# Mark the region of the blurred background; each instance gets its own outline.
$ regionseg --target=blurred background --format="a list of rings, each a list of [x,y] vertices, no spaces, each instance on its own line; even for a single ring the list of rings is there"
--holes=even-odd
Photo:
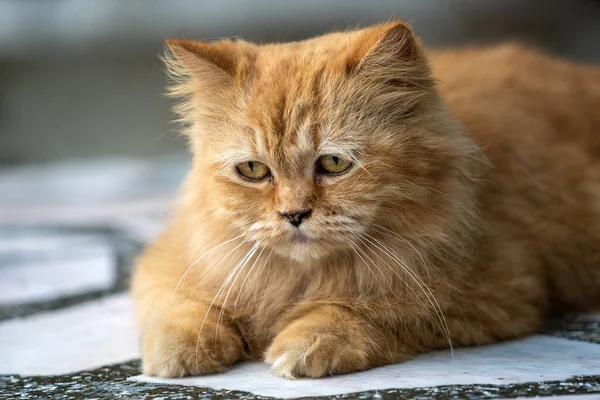
[[[586,61],[600,61],[600,1],[589,0],[296,0],[0,0],[0,164],[9,165],[110,156],[132,156],[151,157],[183,151],[184,143],[173,131],[168,101],[164,96],[164,79],[157,55],[161,50],[163,37],[212,38],[237,36],[260,41],[301,39],[331,30],[386,20],[392,17],[408,20],[429,47],[460,45],[464,43],[490,43],[512,39],[527,41],[569,58]]]

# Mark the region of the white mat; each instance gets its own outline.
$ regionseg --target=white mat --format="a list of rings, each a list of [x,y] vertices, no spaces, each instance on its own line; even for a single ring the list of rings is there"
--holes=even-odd
[[[143,376],[131,378],[138,381],[207,387],[215,389],[221,389],[245,391],[258,395],[286,398],[333,395],[373,390],[413,388],[431,386],[467,384],[504,384],[567,379],[577,375],[600,375],[600,346],[592,344],[539,335],[521,340],[477,348],[457,349],[453,361],[449,352],[445,351],[428,354],[408,362],[348,375],[315,380],[303,379],[292,381],[277,377],[270,371],[269,366],[263,363],[244,363],[225,373],[209,376],[178,379],[161,379]]]
[[[32,233],[28,235],[19,235],[3,231],[0,235],[0,259],[6,259],[0,266],[0,306],[54,299],[58,297],[85,293],[94,290],[108,289],[113,285],[116,278],[113,249],[109,246],[106,240],[99,236],[80,234],[69,235],[65,234]]]
[[[122,294],[108,297],[104,299],[57,311],[36,315],[21,319],[11,319],[0,324],[0,374],[39,375],[53,375],[70,373],[139,358],[138,343],[138,336],[135,329],[131,301],[127,295]]]

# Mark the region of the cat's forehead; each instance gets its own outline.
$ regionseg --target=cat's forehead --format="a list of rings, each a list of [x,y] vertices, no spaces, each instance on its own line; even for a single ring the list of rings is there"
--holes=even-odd
[[[248,82],[247,96],[244,102],[245,114],[251,124],[265,136],[267,140],[276,139],[293,145],[297,142],[310,141],[315,146],[322,135],[326,132],[325,127],[334,116],[336,94],[346,89],[344,82],[346,78],[340,68],[325,57],[310,56],[310,52],[303,48],[296,50],[293,46],[276,52],[277,56],[268,57],[268,52],[257,61],[257,71],[252,81]]]
[[[295,164],[299,167],[320,151],[325,128],[319,119],[316,105],[300,97],[295,98],[282,92],[272,97],[266,96],[255,100],[248,114],[248,121],[251,126],[247,131],[249,144],[254,152],[265,158],[272,164],[276,164],[282,169],[288,170]]]
[[[266,133],[281,136],[288,136],[306,124],[315,124],[322,116],[321,112],[323,107],[323,92],[326,84],[323,70],[309,70],[291,62],[279,63],[278,68],[263,71],[251,89],[247,103],[247,116],[256,127]]]
[[[269,158],[270,162],[289,168],[295,164],[300,168],[319,154],[344,154],[349,143],[337,128],[343,113],[344,105],[339,102],[341,91],[346,90],[344,71],[339,68],[326,57],[321,58],[310,56],[311,53],[324,51],[324,47],[317,43],[307,49],[303,47],[298,48],[293,44],[289,47],[279,48],[278,57],[258,61],[262,64],[250,87],[243,105],[245,120],[249,127],[249,143],[257,153]]]

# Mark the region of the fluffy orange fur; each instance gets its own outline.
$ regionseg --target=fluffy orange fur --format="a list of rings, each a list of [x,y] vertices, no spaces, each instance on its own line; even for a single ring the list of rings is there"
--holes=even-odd
[[[600,69],[562,61],[514,44],[491,48],[425,53],[408,28],[399,21],[355,31],[336,33],[301,42],[258,46],[244,41],[198,42],[169,39],[166,63],[175,81],[171,93],[181,100],[177,108],[194,157],[171,224],[139,259],[132,283],[142,340],[144,373],[164,377],[215,373],[247,358],[269,361],[278,375],[291,378],[346,373],[401,361],[433,349],[489,343],[537,332],[548,314],[589,310],[600,306]],[[330,153],[353,163],[343,175],[321,174],[315,166],[320,157]],[[251,182],[235,172],[237,163],[259,161],[271,170],[270,178]],[[310,215],[298,228],[281,217],[288,210],[310,210]]]

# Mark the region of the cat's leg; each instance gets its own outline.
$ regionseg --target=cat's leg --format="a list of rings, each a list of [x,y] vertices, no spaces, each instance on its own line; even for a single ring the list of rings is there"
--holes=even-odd
[[[168,311],[160,318],[156,318],[142,333],[142,352],[143,372],[148,375],[164,377],[180,377],[190,375],[204,375],[223,371],[229,368],[244,355],[244,345],[240,334],[234,326],[226,321],[217,322],[219,309],[211,310],[207,319],[202,323],[208,307],[206,303],[191,302],[186,305],[181,304],[173,307],[172,311]]]
[[[279,332],[266,352],[265,361],[271,364],[276,373],[286,378],[307,377],[315,378],[358,371],[411,358],[414,353],[410,347],[401,345],[389,332],[382,330],[347,308],[333,305],[316,306],[311,310],[287,325]]]
[[[353,372],[407,360],[420,353],[437,349],[484,344],[526,335],[539,330],[543,319],[541,310],[534,304],[525,302],[520,303],[515,299],[502,302],[492,297],[482,297],[464,307],[456,305],[442,312],[420,313],[405,313],[399,311],[394,321],[377,318],[378,314],[384,315],[390,308],[390,304],[370,304],[371,314],[357,313],[350,308],[334,305],[316,306],[287,323],[275,337],[265,356],[265,360],[272,364],[275,372],[287,378],[304,377],[318,377]]]
[[[213,297],[203,292],[193,284],[179,284],[182,273],[177,267],[170,266],[161,255],[151,248],[146,255],[138,263],[132,282],[132,290],[142,343],[142,362],[144,374],[162,377],[180,377],[188,375],[201,375],[224,371],[245,355],[243,338],[236,327],[218,307],[210,306]]]

